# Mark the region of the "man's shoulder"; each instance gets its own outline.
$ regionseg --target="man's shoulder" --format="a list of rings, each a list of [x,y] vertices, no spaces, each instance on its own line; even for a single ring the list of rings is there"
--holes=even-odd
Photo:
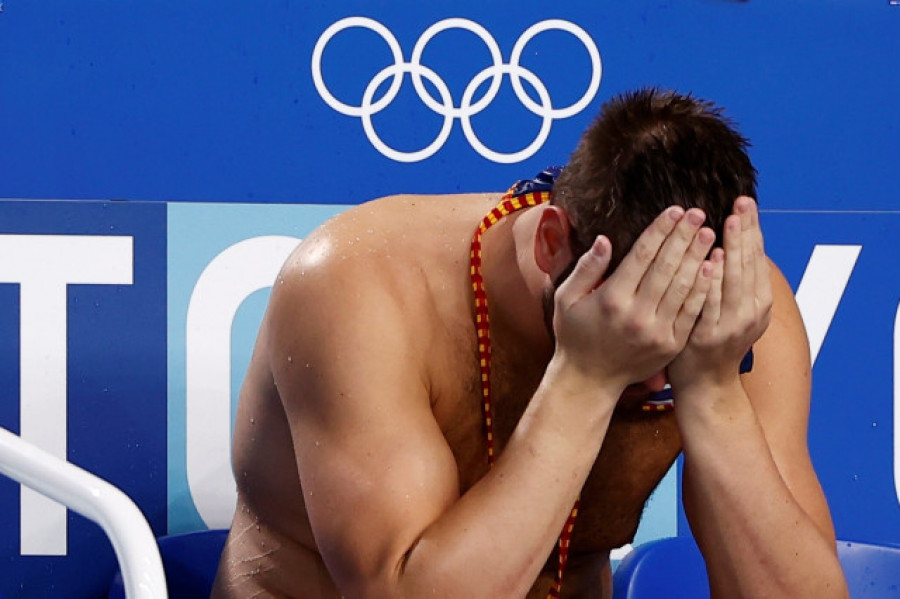
[[[284,265],[272,290],[263,326],[265,349],[281,393],[291,397],[319,398],[330,401],[333,393],[315,391],[320,388],[356,388],[359,379],[377,380],[395,364],[404,363],[411,373],[421,369],[411,358],[423,353],[414,331],[424,325],[416,300],[422,298],[421,285],[410,279],[404,293],[399,293],[392,282],[395,277],[393,269],[357,246],[366,244],[333,227],[326,227],[308,238],[293,252]],[[294,362],[305,364],[306,368],[290,368]],[[309,379],[309,373],[316,373],[317,379]]]
[[[769,261],[773,300],[770,323],[762,336],[754,345],[754,362],[752,372],[741,376],[758,416],[765,418],[765,414],[773,414],[775,419],[784,418],[785,414],[796,413],[803,419],[807,418],[810,395],[811,368],[808,338],[800,312],[791,286],[775,263]]]
[[[294,383],[304,390],[290,396],[303,397],[333,397],[314,390],[323,385],[334,385],[344,390],[364,387],[374,381],[391,380],[394,387],[418,388],[424,380],[430,380],[438,362],[443,370],[455,371],[457,361],[470,358],[474,340],[474,326],[471,321],[471,289],[467,279],[469,243],[478,219],[476,210],[470,208],[463,223],[448,217],[443,222],[453,233],[440,232],[441,227],[416,228],[421,215],[403,223],[400,217],[407,210],[381,204],[392,199],[361,205],[322,226],[303,241],[287,259],[273,287],[263,329],[266,352],[282,391]],[[440,200],[415,198],[400,199],[403,203]],[[306,369],[290,368],[292,363],[306,364]],[[317,373],[314,381],[307,379],[309,373]],[[371,391],[353,396],[372,396]],[[432,214],[430,206],[424,214]]]
[[[482,207],[490,204],[490,197],[478,193],[450,196],[392,196],[359,205],[329,220],[303,240],[285,262],[274,285],[267,319],[277,326],[293,326],[302,322],[304,327],[353,327],[361,332],[389,321],[398,333],[408,329],[423,335],[439,320],[462,311],[463,296],[470,291],[462,273],[468,272],[469,241],[481,216]],[[450,305],[448,297],[458,298]]]
[[[774,332],[781,335],[799,336],[805,339],[806,335],[800,315],[799,307],[796,301],[794,292],[783,273],[775,262],[770,259],[769,264],[773,298],[773,318],[789,325],[783,330],[779,327],[775,327]]]
[[[405,260],[400,254],[395,259],[387,246],[368,239],[338,225],[330,225],[322,228],[307,238],[294,250],[282,267],[273,290],[270,308],[270,318],[295,320],[298,316],[311,325],[311,318],[322,324],[351,317],[357,326],[376,313],[382,318],[389,317],[390,308],[406,302],[409,295],[417,293],[419,287],[412,278],[405,281],[405,294],[396,291],[398,269]]]
[[[425,279],[445,276],[448,269],[468,254],[468,243],[479,221],[500,194],[454,194],[450,195],[400,195],[384,197],[353,207],[322,224],[299,245],[284,264],[278,280],[279,286],[323,299],[330,297],[339,300],[364,296],[366,300],[389,299],[404,304],[410,296],[426,290]]]

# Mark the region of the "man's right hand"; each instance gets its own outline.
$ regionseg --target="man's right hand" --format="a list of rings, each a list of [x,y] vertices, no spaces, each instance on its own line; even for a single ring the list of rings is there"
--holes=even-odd
[[[701,225],[706,217],[700,209],[691,209],[686,212],[679,206],[671,206],[661,213],[640,236],[614,273],[604,280],[612,252],[611,242],[604,236],[599,236],[591,248],[579,260],[573,272],[557,290],[555,296],[554,330],[557,338],[556,360],[560,359],[586,377],[612,386],[614,398],[628,385],[644,380],[661,371],[683,348],[702,308],[710,286],[712,266],[706,259],[715,239],[715,232]]]

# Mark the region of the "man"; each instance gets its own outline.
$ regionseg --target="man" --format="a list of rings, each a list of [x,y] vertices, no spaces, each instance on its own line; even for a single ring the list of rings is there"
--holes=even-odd
[[[684,451],[684,506],[708,566],[714,597],[846,597],[828,509],[805,446],[811,372],[806,338],[791,289],[765,256],[755,201],[755,172],[745,152],[746,143],[710,103],[650,88],[612,100],[585,134],[547,203],[546,181],[520,185],[495,213],[501,194],[392,197],[361,205],[322,225],[288,259],[276,283],[242,391],[235,432],[234,467],[240,497],[213,596],[368,597],[611,597],[610,550],[632,540],[646,499],[680,452]],[[751,345],[755,360],[751,373],[738,374]]]

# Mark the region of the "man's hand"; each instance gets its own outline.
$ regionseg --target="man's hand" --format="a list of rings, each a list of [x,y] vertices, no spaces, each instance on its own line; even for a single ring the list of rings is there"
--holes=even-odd
[[[705,259],[715,239],[713,230],[701,226],[705,219],[702,210],[672,206],[663,212],[640,236],[615,272],[603,281],[613,251],[607,237],[599,236],[591,249],[580,258],[572,274],[558,289],[555,296],[554,328],[557,339],[556,357],[575,367],[580,375],[609,384],[615,398],[629,384],[643,380],[662,370],[683,348],[704,305],[714,269]]]
[[[714,250],[710,258],[713,268],[712,283],[701,314],[684,349],[668,367],[669,377],[680,406],[684,402],[682,395],[691,396],[700,395],[684,391],[692,388],[738,384],[739,363],[751,346],[766,330],[771,317],[772,293],[768,260],[765,256],[756,203],[749,197],[740,197],[735,201],[733,214],[725,220],[723,248]]]
[[[809,408],[809,349],[791,288],[765,256],[755,203],[750,197],[737,198],[733,213],[725,220],[724,250],[716,249],[711,257],[716,272],[701,315],[682,353],[669,365],[668,373],[676,403],[675,414],[683,445],[682,497],[688,521],[705,558],[713,598],[782,597],[815,599],[848,597],[835,549],[834,533],[824,496],[811,464],[806,443]],[[739,376],[739,361],[752,344],[756,360],[752,374]]]

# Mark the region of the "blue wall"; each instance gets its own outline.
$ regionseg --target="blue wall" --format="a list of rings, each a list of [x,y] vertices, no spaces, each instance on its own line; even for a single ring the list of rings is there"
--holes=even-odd
[[[639,85],[658,85],[692,92],[722,104],[752,141],[769,250],[795,287],[807,286],[801,306],[823,341],[815,357],[810,444],[841,538],[900,544],[900,430],[896,321],[900,288],[895,242],[900,233],[900,8],[885,0],[795,0],[786,8],[759,1],[703,0],[569,3],[559,8],[536,2],[238,2],[5,0],[0,11],[0,199],[0,243],[9,250],[30,234],[33,248],[78,236],[130,238],[131,283],[92,283],[26,250],[0,258],[0,425],[19,433],[22,413],[46,409],[46,422],[63,426],[66,458],[113,481],[137,500],[157,534],[222,525],[230,496],[226,454],[220,451],[220,470],[191,467],[188,448],[213,452],[228,442],[228,428],[192,426],[190,413],[229,414],[265,300],[266,286],[239,287],[217,277],[215,265],[255,270],[277,268],[286,247],[346,205],[397,192],[433,193],[500,190],[550,164],[564,163],[580,133],[606,98]],[[19,486],[3,478],[0,482],[0,596],[99,597],[116,561],[100,529],[72,512],[42,530],[23,516]],[[21,389],[21,363],[39,359],[23,350],[22,338],[42,334],[26,327],[22,304],[34,284],[63,280],[60,303],[25,307],[66,321],[64,359],[46,368],[62,368],[63,394],[44,406],[45,397]],[[680,532],[674,474],[651,504],[638,541]],[[190,357],[210,325],[229,342],[197,364]],[[481,102],[492,80],[467,88],[491,62],[491,44],[499,50],[496,98]],[[190,314],[210,313],[201,290],[211,288],[232,302],[212,324]],[[193,370],[225,398],[224,403],[188,390]],[[348,106],[360,106],[370,86],[371,130],[355,109],[336,110],[328,94]],[[450,17],[467,19],[423,42],[428,27]],[[319,37],[346,17],[365,17],[368,28],[352,27]],[[408,72],[420,73],[432,99],[425,104]],[[530,26],[552,19],[551,29],[524,39]],[[520,73],[527,91],[516,93],[508,72]],[[510,55],[518,41],[525,42],[517,71]],[[14,271],[19,263],[36,273],[25,283]],[[405,71],[402,85],[392,92],[392,73]],[[399,62],[378,31],[397,42]],[[411,62],[418,39],[423,41],[421,61]],[[325,87],[317,87],[313,74],[320,67]],[[586,108],[564,112],[584,97]]]

